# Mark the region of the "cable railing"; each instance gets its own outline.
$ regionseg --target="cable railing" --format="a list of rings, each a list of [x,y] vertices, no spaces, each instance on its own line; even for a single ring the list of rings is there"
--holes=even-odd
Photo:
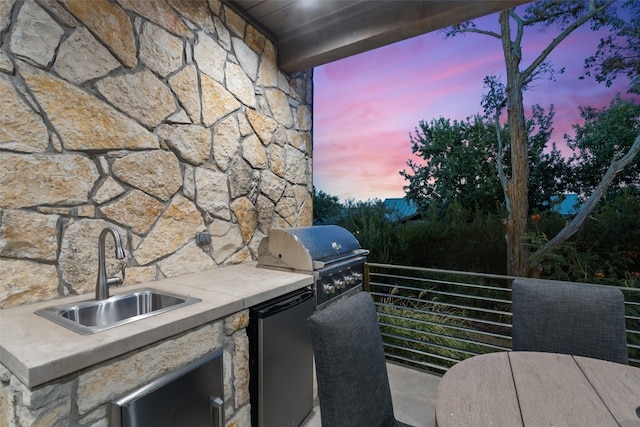
[[[422,369],[443,372],[458,362],[476,355],[511,349],[511,282],[516,277],[508,276],[373,263],[367,263],[365,267],[365,290],[371,293],[376,304],[385,352],[387,359]],[[625,302],[629,363],[640,368],[640,288],[616,287],[624,293]]]

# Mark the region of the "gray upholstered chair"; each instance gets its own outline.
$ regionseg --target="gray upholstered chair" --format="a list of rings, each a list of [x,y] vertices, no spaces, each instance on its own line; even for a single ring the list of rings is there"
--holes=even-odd
[[[382,341],[378,324],[376,310],[371,296],[365,292],[360,292],[312,315],[308,321],[311,335],[315,359],[322,427],[361,427],[406,426],[395,420]]]
[[[610,287],[568,282],[528,279],[514,279],[512,289],[512,340],[513,351],[532,351],[551,352],[583,356],[628,364],[624,311],[624,297],[618,289]]]

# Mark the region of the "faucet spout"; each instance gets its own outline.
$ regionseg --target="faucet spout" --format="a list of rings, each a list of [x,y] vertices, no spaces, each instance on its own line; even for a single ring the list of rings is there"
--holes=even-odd
[[[109,286],[119,285],[123,283],[125,272],[124,265],[122,268],[122,278],[115,277],[107,278],[106,271],[105,251],[106,237],[109,233],[113,236],[115,244],[115,255],[117,259],[125,259],[125,253],[119,233],[114,227],[107,227],[100,233],[98,245],[98,258],[99,265],[96,289],[96,299],[101,300],[109,298]]]

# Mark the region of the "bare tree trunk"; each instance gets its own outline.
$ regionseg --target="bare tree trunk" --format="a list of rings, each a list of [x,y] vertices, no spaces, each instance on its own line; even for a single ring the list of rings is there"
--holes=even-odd
[[[506,226],[507,258],[507,271],[509,275],[527,276],[530,268],[527,259],[527,253],[522,239],[526,231],[528,210],[528,148],[524,114],[522,89],[523,85],[523,79],[519,69],[521,59],[520,44],[511,42],[510,35],[509,11],[502,11],[500,17],[503,51],[505,59],[507,75],[507,93],[508,121],[510,136],[512,173],[506,189],[511,205]]]

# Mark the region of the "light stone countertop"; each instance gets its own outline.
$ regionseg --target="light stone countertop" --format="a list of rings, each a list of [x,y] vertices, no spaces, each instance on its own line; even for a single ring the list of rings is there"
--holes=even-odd
[[[141,288],[151,288],[201,299],[201,301],[191,305],[89,335],[81,335],[35,314],[36,310],[54,305],[71,303],[93,299],[92,293],[0,310],[0,362],[29,387],[37,386],[172,336],[228,316],[266,301],[313,284],[313,279],[311,275],[258,268],[255,262],[210,270],[131,286],[111,288],[111,296]]]

